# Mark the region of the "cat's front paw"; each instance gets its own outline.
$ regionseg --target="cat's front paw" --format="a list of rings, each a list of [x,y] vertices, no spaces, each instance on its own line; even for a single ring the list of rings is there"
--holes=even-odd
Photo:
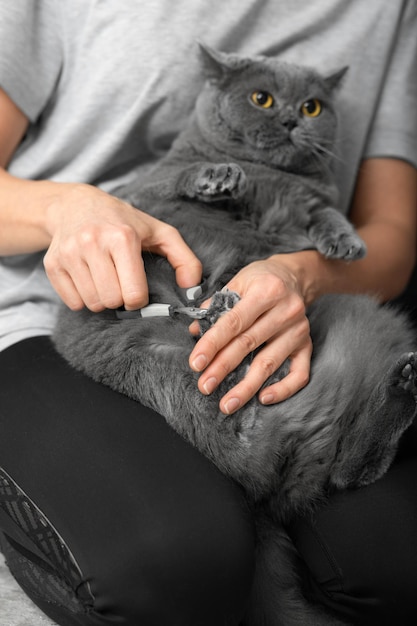
[[[362,239],[354,232],[349,232],[335,236],[330,233],[324,235],[316,241],[317,248],[326,258],[339,259],[348,261],[357,260],[364,257],[366,254],[366,246]]]
[[[212,297],[210,305],[207,311],[207,314],[204,319],[200,320],[200,327],[202,333],[206,332],[221,316],[231,310],[240,299],[240,296],[235,292],[226,289],[223,291],[216,292]]]
[[[204,167],[199,173],[195,182],[195,186],[197,195],[206,201],[213,201],[230,198],[236,199],[242,197],[246,190],[247,186],[247,181],[245,173],[236,163],[223,164],[215,164]]]

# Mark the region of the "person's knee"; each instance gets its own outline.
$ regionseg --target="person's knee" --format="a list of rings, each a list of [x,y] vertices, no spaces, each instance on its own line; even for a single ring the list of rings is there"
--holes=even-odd
[[[135,536],[126,538],[120,534],[108,538],[108,545],[94,545],[89,553],[76,560],[80,579],[76,586],[68,585],[64,572],[52,570],[27,550],[5,542],[3,548],[12,571],[26,591],[45,613],[58,622],[70,626],[104,626],[116,621],[124,626],[136,626],[140,623],[149,626],[210,626],[217,624],[237,625],[243,616],[251,585],[254,567],[254,544],[252,522],[248,513],[239,506],[230,506],[231,499],[210,515],[184,510],[182,517],[177,510],[171,521],[155,519],[154,523],[141,528]]]

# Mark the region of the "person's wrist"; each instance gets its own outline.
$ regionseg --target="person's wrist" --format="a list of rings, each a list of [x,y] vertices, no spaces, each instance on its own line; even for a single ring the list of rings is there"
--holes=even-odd
[[[44,186],[43,202],[44,212],[43,224],[45,231],[51,239],[54,235],[57,227],[62,223],[62,217],[65,216],[69,206],[76,208],[85,204],[87,195],[94,192],[94,188],[90,185],[83,183],[65,183],[50,181],[40,181]]]
[[[326,282],[325,278],[328,272],[326,265],[326,261],[318,251],[314,250],[304,250],[298,252],[274,255],[271,259],[285,266],[290,273],[294,276],[296,283],[306,305],[308,305],[326,292]]]

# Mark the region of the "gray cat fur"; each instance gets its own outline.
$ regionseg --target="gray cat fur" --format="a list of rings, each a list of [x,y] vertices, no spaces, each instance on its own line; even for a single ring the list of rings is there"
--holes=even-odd
[[[231,417],[219,412],[219,397],[244,375],[250,359],[246,359],[211,396],[203,396],[197,389],[197,375],[188,367],[188,357],[196,340],[188,332],[189,321],[181,317],[128,320],[118,320],[111,309],[95,315],[86,309],[75,313],[63,307],[53,336],[58,350],[76,369],[162,413],[172,427],[245,488],[257,522],[258,542],[257,571],[246,626],[320,626],[344,623],[311,604],[302,594],[297,575],[297,555],[283,527],[295,515],[309,510],[334,490],[363,486],[383,476],[395,455],[399,438],[412,421],[416,410],[416,371],[415,338],[404,317],[389,307],[381,307],[367,296],[327,295],[317,300],[308,310],[314,348],[310,382],[303,390],[281,404],[263,407],[255,398]],[[201,47],[202,62],[208,78],[188,128],[179,136],[168,153],[146,178],[119,192],[120,197],[177,227],[203,264],[207,288],[204,298],[215,293],[210,315],[202,330],[206,330],[239,297],[219,290],[241,266],[276,253],[315,248],[328,257],[350,260],[364,256],[365,246],[346,219],[335,210],[337,195],[331,172],[331,148],[337,127],[332,97],[345,69],[325,79],[312,70],[265,58],[245,59]],[[151,301],[182,305],[186,303],[167,260],[151,255],[144,255]],[[313,119],[300,115],[300,104],[312,97],[322,100],[322,113]],[[274,106],[266,111],[249,100],[253,90],[265,90],[274,96]],[[286,362],[270,380],[278,380],[289,370]]]

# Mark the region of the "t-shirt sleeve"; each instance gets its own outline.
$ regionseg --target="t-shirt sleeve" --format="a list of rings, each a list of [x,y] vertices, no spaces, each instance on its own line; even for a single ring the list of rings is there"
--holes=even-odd
[[[35,122],[51,97],[60,75],[62,60],[62,45],[59,34],[59,0],[24,0],[17,2],[0,2],[0,86],[31,121]]]
[[[404,159],[417,167],[417,3],[413,0],[406,3],[401,23],[397,33],[396,43],[393,49],[392,56],[383,85],[374,119],[364,152],[364,157],[390,157]]]

